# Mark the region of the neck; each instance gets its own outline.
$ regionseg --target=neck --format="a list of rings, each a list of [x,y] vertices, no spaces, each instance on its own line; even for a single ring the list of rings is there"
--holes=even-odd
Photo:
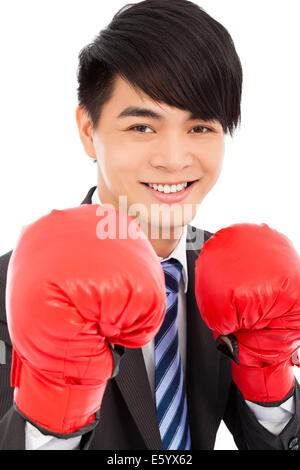
[[[153,239],[148,237],[151,244],[154,250],[158,256],[165,259],[166,258],[172,253],[178,244],[183,233],[183,227],[178,227],[170,229],[170,238],[166,239],[162,238],[155,238]],[[148,230],[150,234],[151,233],[149,228]]]

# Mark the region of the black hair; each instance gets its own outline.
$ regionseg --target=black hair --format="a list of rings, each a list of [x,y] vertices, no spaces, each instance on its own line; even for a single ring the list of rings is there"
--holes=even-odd
[[[125,5],[114,16],[110,24],[97,35],[92,43],[82,49],[79,54],[78,81],[78,102],[88,112],[95,130],[99,121],[102,106],[113,94],[115,79],[120,76],[132,85],[137,91],[140,89],[156,102],[160,102],[197,114],[204,120],[219,120],[225,133],[233,134],[234,129],[239,125],[241,117],[242,67],[231,36],[224,27],[193,2],[186,0],[145,0],[138,3]]]

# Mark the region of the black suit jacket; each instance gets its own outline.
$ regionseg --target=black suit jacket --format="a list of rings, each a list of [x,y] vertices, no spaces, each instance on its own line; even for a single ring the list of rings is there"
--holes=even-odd
[[[191,432],[192,450],[205,450],[213,449],[218,428],[222,418],[230,430],[239,449],[263,449],[267,450],[296,448],[300,433],[300,389],[297,382],[295,390],[296,414],[277,438],[261,426],[247,405],[231,378],[231,362],[229,358],[216,349],[212,333],[203,322],[196,303],[194,291],[194,272],[195,262],[200,252],[200,247],[195,245],[195,249],[187,250],[188,288],[186,300],[187,316],[187,356],[186,379],[188,411]],[[96,428],[82,438],[81,446],[82,450],[140,450],[144,449],[161,450],[162,444],[156,417],[155,407],[149,384],[141,349],[127,349],[120,362],[119,374],[109,381],[103,399],[99,423]],[[6,344],[6,364],[0,364],[0,450],[25,449],[25,421],[13,408],[13,392],[9,383],[12,347],[6,323],[5,304],[6,273],[11,251],[0,257],[0,340]],[[204,243],[212,234],[189,225],[187,233],[190,248],[196,236],[202,236]],[[90,203],[95,187],[92,187],[82,203]]]

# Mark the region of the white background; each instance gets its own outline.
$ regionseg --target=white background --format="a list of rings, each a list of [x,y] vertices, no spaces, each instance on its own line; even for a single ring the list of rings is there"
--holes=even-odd
[[[113,0],[106,2],[98,0],[54,0],[48,1],[30,0],[1,2],[0,21],[0,42],[1,62],[0,85],[0,198],[1,204],[0,255],[13,248],[22,226],[55,208],[64,208],[79,205],[90,187],[96,184],[96,165],[85,155],[79,139],[75,120],[77,59],[80,49],[92,40],[96,34],[110,22],[113,16],[127,1]],[[242,106],[242,126],[232,139],[228,137],[223,171],[217,184],[204,201],[193,223],[197,227],[213,231],[235,222],[264,222],[288,235],[300,253],[300,226],[298,208],[300,196],[299,172],[300,168],[299,133],[300,83],[299,46],[300,42],[298,0],[262,0],[204,0],[196,2],[228,29],[234,40],[244,71],[244,82]],[[230,434],[222,425],[217,437],[216,449],[235,448]]]

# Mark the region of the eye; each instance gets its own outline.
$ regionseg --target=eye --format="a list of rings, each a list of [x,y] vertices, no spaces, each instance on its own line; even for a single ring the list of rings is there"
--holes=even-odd
[[[145,125],[138,125],[134,126],[128,129],[131,130],[136,130],[138,132],[143,133],[147,133],[142,131],[144,130],[142,129],[150,129],[150,127]]]
[[[196,129],[200,129],[200,131],[198,132],[194,132],[196,133],[200,133],[200,134],[212,132],[212,130],[206,127],[202,126],[197,126],[192,129],[192,130]]]

